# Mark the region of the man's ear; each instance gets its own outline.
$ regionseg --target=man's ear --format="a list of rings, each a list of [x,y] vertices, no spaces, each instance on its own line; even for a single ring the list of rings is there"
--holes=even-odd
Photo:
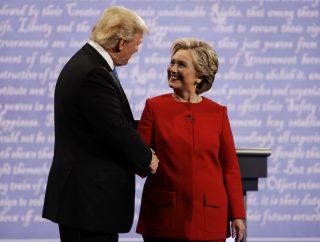
[[[126,43],[126,41],[122,39],[121,38],[118,42],[117,47],[117,51],[121,51],[124,47]]]

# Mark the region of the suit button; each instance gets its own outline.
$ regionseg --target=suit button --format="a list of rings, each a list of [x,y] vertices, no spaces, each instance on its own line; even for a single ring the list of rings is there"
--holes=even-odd
[[[186,116],[186,120],[188,121],[192,121],[193,119],[192,115],[190,114]]]

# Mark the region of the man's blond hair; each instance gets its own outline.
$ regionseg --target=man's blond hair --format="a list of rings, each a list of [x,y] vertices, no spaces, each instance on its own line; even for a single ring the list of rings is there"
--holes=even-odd
[[[113,6],[105,10],[103,15],[93,28],[90,39],[96,42],[101,45],[105,49],[111,49],[115,48],[118,43],[118,40],[122,39],[126,41],[130,41],[139,33],[147,34],[148,30],[146,24],[142,18],[137,14],[131,10],[126,8],[117,6]]]

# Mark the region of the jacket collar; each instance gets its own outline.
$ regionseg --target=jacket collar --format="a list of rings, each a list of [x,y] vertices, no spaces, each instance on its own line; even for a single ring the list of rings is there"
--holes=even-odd
[[[94,56],[99,63],[105,67],[106,67],[109,72],[112,72],[112,68],[111,67],[101,54],[92,46],[88,43],[86,43],[82,48],[84,51],[89,53]]]
[[[91,40],[88,43],[103,57],[111,68],[113,71],[114,67],[114,63],[113,60],[107,51],[99,44]]]

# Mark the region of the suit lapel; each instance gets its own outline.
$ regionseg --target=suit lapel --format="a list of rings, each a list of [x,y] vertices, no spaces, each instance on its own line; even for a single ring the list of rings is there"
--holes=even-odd
[[[134,126],[134,118],[128,101],[125,93],[116,74],[113,72],[111,68],[106,61],[100,54],[100,53],[93,48],[90,44],[87,43],[81,48],[85,51],[94,56],[94,57],[99,63],[101,65],[106,68],[112,78],[107,79],[112,82],[116,88],[120,98],[120,101],[122,105],[123,109],[126,114],[127,117]]]
[[[134,123],[134,118],[128,101],[125,93],[123,89],[117,76],[114,72],[109,73],[112,75],[115,83],[118,88],[122,101],[122,102],[124,105],[124,109],[125,109],[127,114],[130,119],[131,122]]]

